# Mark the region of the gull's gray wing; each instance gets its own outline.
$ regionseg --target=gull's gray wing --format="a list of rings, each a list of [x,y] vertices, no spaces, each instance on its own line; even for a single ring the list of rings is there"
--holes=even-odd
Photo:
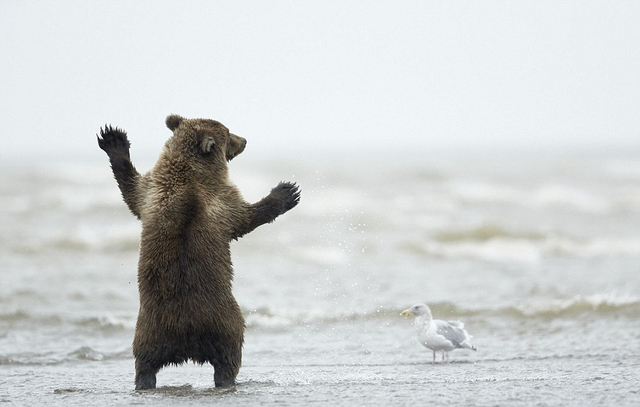
[[[466,331],[462,328],[465,325],[457,321],[452,321],[434,320],[437,329],[436,330],[437,333],[443,336],[448,340],[457,348],[461,348],[463,343],[468,339],[468,335]]]
[[[460,321],[446,321],[448,324],[452,326],[457,328],[464,329],[464,323]]]

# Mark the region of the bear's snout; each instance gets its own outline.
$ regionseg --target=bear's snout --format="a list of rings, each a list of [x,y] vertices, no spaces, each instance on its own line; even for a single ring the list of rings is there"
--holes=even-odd
[[[229,161],[235,157],[243,152],[248,141],[244,138],[231,133],[229,133],[230,138],[227,149],[227,160]]]
[[[240,145],[241,143],[241,149],[243,149],[239,152],[243,151],[246,146],[247,142],[248,141],[244,138],[233,134],[231,134],[231,136],[236,138],[239,139]]]

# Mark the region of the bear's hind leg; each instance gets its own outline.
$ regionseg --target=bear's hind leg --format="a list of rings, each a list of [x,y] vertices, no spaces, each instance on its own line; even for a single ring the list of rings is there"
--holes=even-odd
[[[226,387],[235,386],[235,380],[239,370],[239,366],[235,366],[231,364],[227,363],[220,364],[216,361],[212,361],[212,365],[214,366],[214,379],[215,387]]]
[[[240,369],[242,357],[242,336],[232,341],[230,340],[223,346],[218,345],[215,351],[215,357],[208,358],[210,362],[214,368],[214,382],[216,387],[223,387],[234,386],[236,377]]]
[[[147,362],[142,362],[138,359],[136,359],[135,368],[136,368],[135,383],[135,390],[139,390],[156,389],[156,373],[160,370],[160,366],[155,365]]]

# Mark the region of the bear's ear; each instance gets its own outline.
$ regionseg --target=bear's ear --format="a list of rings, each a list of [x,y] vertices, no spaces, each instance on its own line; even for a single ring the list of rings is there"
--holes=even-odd
[[[184,119],[181,116],[173,114],[166,117],[166,124],[169,129],[173,131],[179,126]]]
[[[201,143],[201,149],[204,154],[209,154],[213,152],[213,149],[215,145],[215,141],[213,137],[205,137]]]

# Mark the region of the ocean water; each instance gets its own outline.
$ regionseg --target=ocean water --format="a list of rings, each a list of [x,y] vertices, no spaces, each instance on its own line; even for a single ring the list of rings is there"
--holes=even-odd
[[[243,366],[234,389],[213,388],[213,367],[190,364],[163,369],[158,376],[158,390],[134,392],[131,346],[138,305],[136,277],[140,224],[125,208],[105,157],[93,162],[1,163],[0,173],[0,402],[12,405],[72,406],[77,405],[319,405],[576,406],[591,405],[640,406],[640,154],[612,155],[457,156],[393,157],[257,161],[246,154],[231,162],[230,176],[249,201],[257,201],[281,180],[297,181],[303,189],[300,206],[231,245],[235,274],[234,292],[247,317]],[[431,353],[417,342],[411,321],[398,313],[416,302],[429,303],[436,318],[464,321],[478,351],[455,350],[449,363],[431,363]],[[150,163],[136,163],[141,172],[150,169]]]

